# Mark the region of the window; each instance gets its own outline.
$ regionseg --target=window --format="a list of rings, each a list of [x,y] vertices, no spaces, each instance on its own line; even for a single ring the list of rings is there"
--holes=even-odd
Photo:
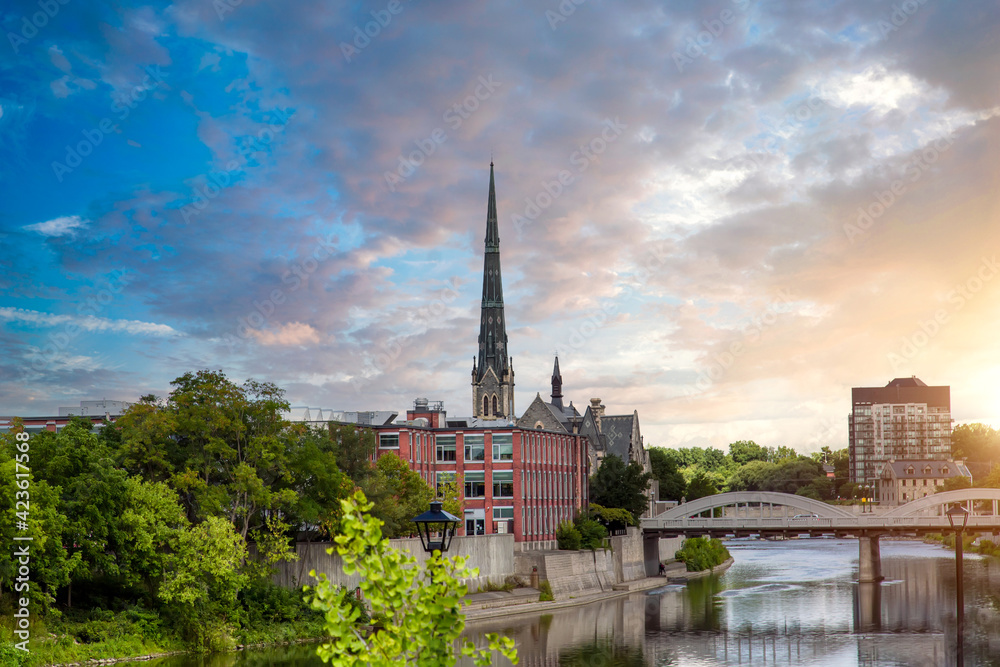
[[[438,436],[436,442],[436,460],[439,462],[452,462],[456,461],[456,436],[453,435],[449,436]]]
[[[379,434],[379,448],[384,448],[399,449],[399,433],[394,433],[392,434]]]
[[[941,467],[941,473],[944,475],[948,475],[949,473],[949,469],[946,465]]]
[[[485,497],[485,472],[481,471],[467,471],[464,476],[465,498],[478,498]]]
[[[493,434],[492,438],[493,450],[493,461],[513,461],[513,434]]]
[[[489,399],[486,395],[483,398],[483,413],[485,416],[489,416]]]
[[[436,472],[436,494],[440,497],[443,493],[443,486],[448,483],[455,481],[456,474],[453,472]]]
[[[494,520],[513,519],[514,517],[514,509],[511,505],[507,507],[493,507],[493,516]]]
[[[513,498],[514,493],[513,486],[513,471],[493,471],[492,475],[493,489],[493,498]]]
[[[498,402],[497,397],[495,394],[492,398],[492,411],[494,415],[498,414],[499,413],[498,408]]]
[[[484,435],[464,435],[464,455],[465,461],[483,461],[485,457],[484,450]]]

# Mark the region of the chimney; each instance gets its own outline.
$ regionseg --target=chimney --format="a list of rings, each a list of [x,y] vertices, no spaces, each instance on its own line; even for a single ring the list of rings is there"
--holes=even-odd
[[[601,421],[605,412],[605,406],[601,405],[601,398],[590,398],[591,410],[595,418],[595,425],[599,433],[602,431]]]

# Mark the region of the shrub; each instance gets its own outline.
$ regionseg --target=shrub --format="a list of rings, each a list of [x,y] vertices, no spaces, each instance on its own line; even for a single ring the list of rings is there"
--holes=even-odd
[[[556,534],[558,546],[560,550],[576,550],[580,549],[583,539],[581,532],[576,527],[572,522],[564,521],[559,526]]]
[[[581,537],[581,548],[594,550],[602,547],[608,532],[604,525],[594,520],[578,516],[575,526]]]
[[[542,580],[539,584],[539,590],[540,592],[539,601],[554,601],[554,597],[552,591],[550,583],[546,580]]]
[[[681,549],[675,553],[675,558],[686,564],[687,571],[692,572],[710,569],[724,562],[731,556],[720,540],[698,537],[685,540]]]

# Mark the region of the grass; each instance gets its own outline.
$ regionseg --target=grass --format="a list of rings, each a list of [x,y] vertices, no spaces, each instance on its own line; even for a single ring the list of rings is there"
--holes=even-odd
[[[215,623],[189,622],[139,604],[128,605],[114,600],[115,610],[100,607],[67,609],[31,619],[30,654],[17,650],[9,616],[0,616],[0,665],[18,667],[137,657],[170,653],[229,650],[238,645],[271,645],[324,637],[323,616],[302,601],[302,592],[263,585],[246,588],[232,624],[221,618]],[[197,626],[199,635],[196,642],[189,636],[192,626]]]
[[[479,588],[477,592],[479,593],[486,592],[511,592],[516,588],[520,588],[525,587],[525,583],[520,578],[513,576],[507,576],[505,579],[503,584],[497,584],[488,580],[485,586]]]
[[[539,583],[539,590],[540,592],[539,601],[554,601],[554,597],[552,591],[549,581],[544,580]]]

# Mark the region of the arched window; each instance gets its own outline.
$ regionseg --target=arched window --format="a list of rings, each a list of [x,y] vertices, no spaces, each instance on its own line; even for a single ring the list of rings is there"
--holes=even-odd
[[[494,395],[492,401],[493,409],[493,413],[494,415],[498,414],[498,400],[496,395]]]
[[[539,429],[545,428],[544,427],[544,423],[540,420],[535,422],[534,428]]]
[[[486,395],[483,398],[483,412],[484,416],[488,416],[489,414],[489,399]]]

